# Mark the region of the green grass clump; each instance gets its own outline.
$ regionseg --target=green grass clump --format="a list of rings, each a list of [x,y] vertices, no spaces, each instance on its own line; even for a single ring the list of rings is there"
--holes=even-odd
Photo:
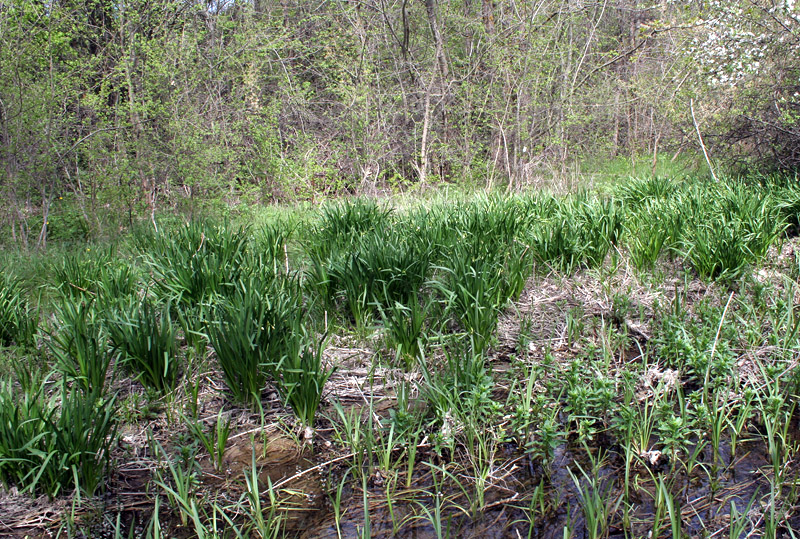
[[[335,369],[323,367],[323,354],[325,337],[317,339],[307,334],[305,328],[300,327],[296,324],[295,330],[289,338],[290,345],[287,354],[273,370],[273,378],[285,402],[290,406],[303,426],[312,427],[321,400],[324,386]]]
[[[526,203],[533,215],[524,242],[529,246],[537,262],[546,267],[568,274],[581,266],[590,267],[600,267],[611,249],[618,245],[624,229],[624,212],[619,202],[612,198],[607,199],[592,197],[586,191],[562,200],[538,197]]]
[[[487,418],[494,408],[491,396],[493,381],[487,369],[484,354],[474,352],[479,348],[473,343],[467,346],[462,343],[453,342],[445,348],[445,362],[435,365],[427,361],[421,362],[424,383],[419,384],[420,396],[427,401],[435,418],[435,424],[441,428],[433,436],[435,443],[452,448],[455,442],[459,424],[479,424]]]
[[[666,252],[674,256],[678,251],[684,228],[691,217],[677,195],[675,199],[667,200],[654,199],[645,201],[631,213],[626,221],[625,243],[632,262],[637,269],[642,270],[652,269],[662,254]]]
[[[25,291],[20,281],[5,273],[0,275],[0,345],[5,346],[15,345],[24,346],[33,346],[38,326],[38,313],[32,309],[26,297]]]
[[[19,391],[11,379],[0,380],[0,476],[5,486],[15,486],[23,492],[33,494],[44,493],[51,498],[75,488],[91,496],[103,484],[112,446],[116,436],[115,399],[101,397],[96,393],[86,393],[63,386],[59,393],[50,398],[45,395],[45,386],[40,379],[32,379]]]
[[[772,194],[776,204],[776,209],[780,212],[782,220],[788,225],[793,233],[800,231],[800,187],[795,182],[783,188],[774,190]]]
[[[274,383],[286,404],[290,406],[304,425],[312,426],[324,386],[333,370],[322,367],[323,339],[317,340],[313,337],[312,323],[307,319],[308,314],[303,304],[302,289],[296,277],[288,277],[265,283],[254,276],[237,284],[236,291],[218,307],[217,321],[209,326],[209,339],[215,351],[233,399],[257,409],[260,405],[261,393],[269,379]]]
[[[670,178],[657,176],[651,176],[642,178],[631,178],[617,186],[614,192],[615,196],[625,203],[635,207],[653,200],[663,200],[668,198],[674,194],[679,188],[679,183]]]
[[[393,212],[391,208],[381,205],[374,200],[366,198],[355,198],[339,203],[333,203],[322,206],[319,219],[314,227],[311,235],[312,249],[319,257],[326,258],[337,249],[350,244],[368,232],[382,228],[390,222]]]
[[[214,322],[209,325],[208,332],[209,341],[214,349],[226,382],[234,400],[257,408],[260,404],[261,391],[265,388],[268,373],[275,371],[283,358],[289,355],[288,349],[293,329],[292,321],[301,308],[301,297],[299,285],[295,279],[276,281],[267,284],[254,276],[238,283],[232,295],[218,306]]]
[[[747,266],[764,258],[769,248],[778,238],[785,225],[781,221],[779,213],[768,194],[758,189],[748,187],[742,184],[734,184],[721,187],[722,193],[708,190],[695,192],[690,195],[689,204],[696,218],[688,221],[681,239],[682,253],[701,278],[709,280],[732,280],[741,276]]]
[[[136,237],[136,244],[153,273],[155,289],[160,297],[182,306],[191,306],[214,300],[231,292],[236,281],[247,272],[248,238],[246,228],[223,225],[216,226],[205,222],[192,221],[176,228],[159,233],[153,231],[143,232]]]
[[[101,394],[105,385],[106,376],[113,357],[112,351],[109,346],[107,331],[92,301],[83,299],[73,300],[65,298],[60,305],[55,308],[59,329],[52,334],[48,344],[55,361],[58,370],[87,394],[95,393]]]
[[[641,270],[653,268],[662,252],[682,257],[703,280],[732,281],[741,276],[747,267],[762,260],[787,227],[792,226],[793,207],[791,189],[770,189],[740,181],[714,182],[672,183],[660,178],[629,180],[615,191],[625,207],[625,243],[634,265]]]
[[[402,361],[406,371],[410,371],[416,364],[423,352],[426,339],[424,326],[433,303],[423,301],[418,294],[414,293],[406,304],[395,302],[381,309],[381,315],[388,345],[395,350],[396,358]]]
[[[176,385],[180,368],[175,330],[171,320],[169,304],[161,308],[155,307],[150,299],[145,298],[139,302],[122,308],[107,322],[111,342],[120,359],[120,363],[137,379],[144,385],[162,393],[172,390]]]
[[[347,317],[352,320],[357,328],[365,329],[374,316],[377,307],[384,307],[394,302],[406,303],[423,285],[431,267],[431,246],[413,241],[401,232],[382,230],[371,232],[355,241],[349,250],[339,252],[338,256],[330,260],[327,270],[330,285],[336,295],[342,299],[342,308]]]
[[[567,217],[558,216],[557,218],[537,223],[533,228],[527,241],[530,242],[535,258],[540,265],[568,274],[575,270],[581,261],[583,248],[580,238],[580,232],[575,221]]]
[[[140,283],[140,276],[137,268],[126,260],[115,260],[105,264],[101,268],[96,285],[99,299],[104,306],[109,307],[115,304],[126,301],[135,296],[139,289]]]
[[[441,276],[433,282],[433,286],[443,299],[446,306],[446,313],[457,320],[468,336],[475,353],[482,354],[490,344],[494,330],[497,325],[499,313],[508,298],[503,273],[503,266],[501,262],[483,253],[477,253],[468,247],[456,247],[443,266],[439,268]]]
[[[102,266],[110,260],[111,251],[104,252],[69,254],[65,255],[61,262],[54,267],[53,272],[54,286],[62,296],[72,299],[91,298],[97,296],[97,284],[101,278]]]
[[[111,246],[106,249],[91,250],[91,248],[77,253],[66,254],[53,270],[52,283],[59,296],[74,301],[83,299],[96,300],[106,306],[126,300],[137,292],[140,281],[139,274],[135,266],[119,256],[115,247]]]
[[[601,266],[610,250],[618,245],[623,231],[623,212],[617,200],[594,197],[590,197],[588,193],[584,193],[571,199],[572,208],[567,210],[567,214],[574,214],[580,236],[581,252],[581,258],[588,267],[597,267]]]

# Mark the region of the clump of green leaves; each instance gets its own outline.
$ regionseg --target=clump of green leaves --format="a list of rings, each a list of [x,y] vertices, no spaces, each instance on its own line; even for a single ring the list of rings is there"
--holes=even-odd
[[[467,248],[457,247],[448,258],[444,266],[440,268],[441,277],[433,282],[433,286],[443,298],[447,313],[456,319],[467,334],[476,354],[482,354],[489,345],[498,321],[498,316],[507,299],[505,284],[503,277],[503,266],[499,261],[482,253],[477,253]]]
[[[419,295],[415,293],[411,297],[407,304],[395,302],[386,307],[381,309],[381,314],[388,344],[396,353],[396,359],[401,359],[406,371],[410,371],[421,356],[425,343],[424,325],[432,304],[420,299]]]
[[[159,295],[181,305],[191,306],[227,295],[241,276],[247,273],[248,250],[247,229],[224,224],[216,226],[206,222],[192,221],[174,229],[159,233],[154,231],[144,232],[136,236],[136,243],[154,275],[155,289]]]
[[[661,176],[650,176],[642,178],[631,178],[619,185],[615,190],[615,196],[625,203],[637,207],[643,204],[656,200],[665,200],[675,193],[679,188],[679,184],[673,179]]]
[[[356,198],[339,203],[324,205],[320,211],[320,218],[314,228],[309,248],[322,259],[326,258],[337,249],[350,244],[371,231],[381,229],[390,222],[393,211],[390,207],[383,206],[374,200],[366,198]]]
[[[325,337],[317,339],[307,333],[307,329],[295,326],[296,331],[290,337],[290,345],[288,349],[288,353],[273,370],[273,377],[284,400],[292,409],[303,426],[312,427],[325,385],[335,369],[323,365],[323,354]]]
[[[257,277],[252,276],[237,284],[235,292],[218,307],[216,321],[209,326],[209,339],[215,351],[226,381],[234,400],[257,408],[260,404],[260,396],[269,378],[276,385],[284,401],[291,407],[304,425],[312,425],[324,386],[332,371],[322,366],[323,341],[311,338],[313,325],[307,319],[308,313],[303,304],[302,289],[296,277],[288,277],[265,283]]]
[[[762,260],[771,245],[777,240],[783,227],[778,212],[767,195],[762,191],[739,184],[726,185],[721,194],[710,191],[699,191],[694,194],[693,206],[698,209],[698,216],[685,230],[682,239],[682,252],[703,280],[731,280],[740,276],[747,265]]]
[[[58,393],[48,398],[45,392],[46,385],[41,378],[33,378],[18,391],[10,379],[0,380],[0,477],[6,486],[14,485],[24,492],[32,494],[42,493],[54,497],[75,487],[91,495],[102,485],[110,456],[110,450],[116,437],[115,398],[102,397],[96,392],[85,393],[75,388],[70,389],[64,384]]]
[[[65,376],[72,381],[87,394],[96,393],[101,394],[105,385],[106,376],[113,357],[109,344],[107,331],[91,300],[81,299],[73,300],[65,298],[61,304],[55,308],[59,329],[50,335],[49,347],[56,361],[56,368]]]
[[[233,294],[218,306],[215,322],[209,325],[208,336],[224,374],[225,380],[235,401],[257,407],[267,379],[267,373],[274,369],[288,353],[287,348],[292,329],[291,318],[300,307],[301,298],[296,280],[280,281],[265,283],[254,276],[238,283]]]
[[[581,239],[581,256],[585,264],[590,267],[597,267],[601,266],[610,250],[618,244],[623,232],[623,212],[618,202],[612,198],[601,198],[584,192],[570,199],[573,208],[569,212],[574,213]]]
[[[652,269],[665,250],[674,250],[682,237],[682,232],[687,218],[679,201],[665,201],[658,199],[643,201],[626,222],[626,245],[634,266],[641,270]]]
[[[171,318],[169,305],[157,309],[149,298],[144,298],[139,302],[119,310],[108,324],[110,339],[120,358],[120,362],[144,385],[162,393],[169,391],[175,387],[180,369],[175,331]]]
[[[38,313],[32,309],[26,298],[21,282],[6,273],[0,275],[0,345],[7,346],[14,344],[22,346],[32,346],[38,327]]]
[[[62,296],[72,299],[78,299],[85,298],[89,299],[97,297],[97,283],[101,280],[102,268],[111,258],[114,251],[110,250],[91,253],[79,253],[65,255],[61,261],[54,266],[53,275],[55,287]]]
[[[485,356],[479,352],[474,344],[469,346],[453,341],[445,350],[445,363],[435,365],[426,361],[421,364],[424,383],[419,384],[420,395],[429,403],[434,414],[436,423],[442,427],[436,435],[437,443],[452,447],[459,430],[465,423],[478,424],[487,420],[487,416],[496,411],[496,405],[491,398],[493,382],[485,364]]]

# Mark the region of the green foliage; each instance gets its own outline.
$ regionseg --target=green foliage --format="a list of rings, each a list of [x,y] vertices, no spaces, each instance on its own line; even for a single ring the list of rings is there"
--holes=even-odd
[[[52,333],[48,345],[56,363],[56,368],[86,394],[102,394],[108,370],[113,357],[108,340],[107,331],[92,301],[83,299],[71,300],[66,298],[56,308],[59,329]]]
[[[343,297],[345,310],[351,316],[357,327],[364,328],[374,314],[375,306],[385,306],[393,302],[407,302],[411,296],[421,288],[429,272],[431,252],[427,246],[412,241],[406,234],[387,231],[375,232],[368,234],[353,242],[349,250],[340,252],[339,256],[331,260],[327,271],[331,286]]]
[[[640,269],[651,269],[664,251],[684,257],[702,279],[710,280],[731,281],[741,276],[746,267],[763,259],[771,245],[775,243],[787,225],[791,225],[791,195],[789,191],[769,190],[756,185],[733,180],[723,183],[697,182],[670,183],[663,179],[654,178],[647,180],[631,180],[618,187],[617,192],[626,205],[628,213],[625,223],[625,243],[634,265]]]
[[[120,363],[137,379],[146,386],[163,393],[175,389],[180,369],[175,331],[171,320],[169,304],[159,310],[147,297],[139,302],[122,307],[107,323],[111,342],[120,359]]]
[[[274,379],[285,402],[290,405],[296,416],[304,427],[312,427],[322,395],[325,384],[334,371],[334,367],[327,367],[323,365],[323,354],[325,337],[318,339],[306,334],[305,328],[297,324],[295,330],[289,338],[289,344],[288,353],[272,371]]]
[[[192,221],[173,229],[168,229],[161,233],[152,231],[138,233],[134,238],[137,247],[143,255],[154,276],[155,287],[159,295],[180,305],[193,306],[229,294],[240,277],[247,274],[247,256],[248,250],[247,229],[243,227],[237,228],[227,224],[218,226],[198,221]]]
[[[587,191],[570,199],[574,209],[567,210],[566,215],[575,215],[576,224],[580,233],[581,255],[587,266],[592,267],[598,267],[602,265],[610,249],[616,247],[622,234],[623,226],[622,212],[618,203],[613,199],[605,199],[595,196],[590,196]]]
[[[286,226],[281,223],[269,223],[264,225],[255,233],[252,248],[257,255],[258,259],[257,267],[266,267],[272,274],[277,275],[288,261],[286,258],[288,252],[287,245],[291,232]]]
[[[184,422],[189,430],[201,443],[208,453],[213,464],[215,470],[219,471],[221,468],[227,443],[230,433],[231,422],[229,418],[223,421],[223,409],[219,410],[214,425],[209,427],[208,432],[205,431],[203,423],[194,418],[184,418]]]
[[[492,379],[486,368],[484,354],[472,351],[478,348],[473,344],[467,347],[453,342],[452,346],[445,348],[445,361],[443,365],[434,365],[426,361],[422,363],[423,382],[419,387],[421,396],[428,402],[441,430],[436,435],[437,443],[453,448],[460,426],[469,418],[469,423],[478,423],[494,412],[495,406],[491,398]]]
[[[416,364],[423,352],[426,339],[424,328],[432,303],[422,301],[417,293],[413,293],[407,304],[395,302],[380,310],[389,346],[395,348],[396,358],[402,360],[406,371],[410,371]]]
[[[103,265],[101,268],[97,285],[100,302],[105,306],[110,307],[119,302],[128,300],[138,292],[140,283],[140,277],[136,268],[130,263],[124,260],[115,260]]]
[[[669,177],[650,176],[646,177],[633,177],[617,186],[614,191],[616,197],[626,204],[631,205],[635,208],[652,201],[657,200],[666,200],[679,189],[679,183]]]
[[[723,318],[723,309],[707,303],[701,303],[697,308],[698,319],[690,318],[678,299],[670,310],[659,313],[658,331],[654,335],[652,346],[658,357],[670,367],[686,372],[697,382],[714,386],[725,383],[735,374],[736,360],[735,350],[739,329],[731,318]]]
[[[261,393],[265,386],[268,373],[276,372],[283,359],[289,355],[289,349],[293,334],[295,317],[300,316],[301,300],[300,289],[296,279],[266,283],[254,276],[238,283],[229,298],[221,303],[217,309],[214,322],[208,327],[208,336],[224,374],[225,381],[235,401],[259,407]]]
[[[103,265],[109,261],[114,252],[110,250],[92,253],[88,251],[77,254],[69,254],[64,257],[60,264],[56,265],[53,271],[54,284],[60,294],[67,298],[76,299],[97,297],[97,285],[101,278]]]
[[[97,299],[106,306],[131,296],[137,291],[139,276],[135,268],[127,261],[119,257],[116,249],[113,245],[103,249],[90,247],[78,252],[65,255],[53,269],[53,283],[57,291],[65,298],[76,301],[82,299],[88,300]]]
[[[700,217],[688,222],[681,240],[683,254],[703,279],[730,280],[741,275],[746,266],[762,259],[771,245],[776,241],[783,227],[778,214],[768,195],[739,183],[724,186],[721,193],[710,190],[692,193],[689,203]]]
[[[310,261],[306,279],[309,289],[320,298],[324,308],[328,310],[336,308],[338,303],[346,318],[354,323],[361,333],[365,332],[377,310],[396,302],[404,303],[422,287],[428,275],[435,250],[433,242],[422,234],[416,234],[407,222],[393,221],[391,211],[367,199],[356,199],[339,205],[323,207],[321,219],[314,231],[307,249]]]
[[[777,189],[771,194],[776,201],[776,206],[783,220],[796,234],[800,228],[800,186],[794,181],[787,186],[781,189]]]
[[[265,282],[255,276],[238,283],[234,293],[217,307],[216,321],[209,326],[209,337],[234,400],[259,408],[261,392],[269,378],[274,382],[283,398],[304,425],[312,426],[325,383],[333,371],[322,366],[323,339],[315,340],[311,335],[313,328],[303,304],[302,289],[297,278],[291,277]]]
[[[29,494],[45,493],[52,498],[75,487],[91,496],[103,484],[110,456],[110,451],[116,436],[115,398],[100,397],[96,392],[86,393],[63,386],[60,392],[49,399],[45,393],[47,385],[27,384],[21,393],[15,389],[12,380],[6,379],[0,381],[0,476],[7,487],[12,485]]]
[[[445,303],[447,313],[456,319],[467,334],[475,354],[483,354],[490,343],[497,324],[499,312],[505,305],[507,298],[502,265],[499,261],[478,253],[468,247],[456,247],[440,269],[442,277],[433,282],[433,286],[441,296]]]
[[[440,533],[473,525],[506,488],[518,490],[534,536],[542,530],[536,519],[567,518],[570,528],[585,525],[587,536],[606,537],[609,522],[663,530],[670,511],[674,534],[681,527],[679,498],[695,509],[711,500],[711,511],[727,509],[725,484],[744,470],[754,489],[768,485],[776,508],[771,518],[775,530],[796,502],[791,492],[792,398],[800,384],[798,366],[797,261],[782,256],[747,278],[747,268],[764,260],[791,221],[793,199],[785,186],[702,182],[639,181],[610,195],[482,195],[455,201],[423,201],[408,210],[391,210],[372,202],[350,202],[361,209],[336,208],[328,226],[309,218],[310,228],[274,225],[250,231],[226,225],[226,233],[204,223],[191,233],[178,229],[138,239],[147,274],[120,255],[85,251],[58,265],[60,293],[38,298],[53,327],[42,361],[53,360],[61,385],[21,368],[16,380],[0,379],[0,480],[27,493],[61,496],[77,486],[90,493],[100,489],[117,423],[166,418],[173,426],[176,410],[189,410],[178,424],[190,432],[164,433],[166,443],[137,458],[152,458],[157,500],[171,505],[153,513],[150,535],[192,533],[213,538],[223,527],[235,536],[279,534],[285,500],[294,505],[296,476],[264,491],[255,451],[241,495],[212,497],[228,482],[201,481],[198,447],[218,471],[243,441],[229,406],[207,398],[207,389],[224,385],[231,400],[258,410],[265,387],[274,387],[306,437],[312,432],[333,371],[321,326],[322,309],[365,330],[377,314],[385,343],[408,374],[375,368],[367,373],[364,404],[337,403],[320,432],[327,432],[342,469],[333,471],[335,515],[342,530],[353,498],[366,507],[365,526],[379,521],[370,498],[386,507],[394,535],[404,535],[426,514]],[[588,287],[564,276],[534,285],[503,321],[503,345],[491,351],[502,310],[524,290],[536,261],[544,271],[587,268]],[[111,357],[148,388],[129,394],[119,415],[112,398],[104,397]],[[198,284],[191,283],[149,244],[165,246],[184,266],[203,256]],[[29,313],[30,284],[9,278],[7,304]],[[626,265],[614,265],[617,249],[636,266],[666,275],[669,281],[630,278]],[[715,239],[726,226],[740,235],[729,264]],[[336,345],[374,349],[379,339],[345,332]],[[36,361],[32,350],[3,350],[8,365]],[[701,270],[723,285],[697,283],[704,253],[723,270]],[[755,448],[769,456],[770,474],[753,474],[765,461],[736,455]],[[567,483],[560,500],[545,501],[547,481]],[[413,484],[432,478],[436,498],[429,502]],[[514,533],[522,522],[492,519],[491,527]],[[514,474],[496,475],[525,462],[523,482],[512,484]],[[640,496],[653,497],[653,516],[637,509]],[[519,339],[508,342],[506,326],[519,318]],[[377,395],[383,387],[395,403],[387,413]],[[655,297],[675,297],[667,308],[649,304]],[[358,496],[350,496],[354,477],[363,482]],[[674,264],[660,264],[665,256],[682,258]],[[602,448],[615,451],[613,466]],[[116,535],[127,534],[119,518]],[[691,270],[675,276],[682,262]],[[209,342],[213,366],[205,362]]]
[[[323,206],[320,211],[320,218],[314,230],[312,244],[313,252],[323,259],[333,252],[337,247],[348,246],[365,234],[372,231],[381,229],[390,221],[392,210],[388,207],[379,205],[376,201],[366,198],[353,198],[337,204],[332,203]]]
[[[526,239],[529,244],[535,258],[539,264],[569,274],[580,266],[593,267],[601,266],[610,250],[616,247],[622,236],[624,225],[624,213],[618,201],[612,198],[606,199],[590,195],[586,192],[561,199],[543,198],[535,199],[527,203],[537,217],[531,221],[531,228]]]
[[[633,264],[640,270],[652,269],[665,249],[675,249],[682,235],[683,226],[686,219],[679,204],[656,200],[649,200],[643,202],[626,223],[626,245]]]
[[[552,220],[544,221],[534,226],[529,239],[534,254],[538,263],[546,267],[550,267],[568,274],[576,269],[582,258],[583,247],[580,240],[580,233],[574,220],[568,217],[559,217],[558,220]]]
[[[38,326],[38,313],[32,309],[26,297],[26,293],[20,281],[14,278],[10,274],[4,273],[0,275],[0,345],[7,346],[14,344],[22,346],[33,346]]]

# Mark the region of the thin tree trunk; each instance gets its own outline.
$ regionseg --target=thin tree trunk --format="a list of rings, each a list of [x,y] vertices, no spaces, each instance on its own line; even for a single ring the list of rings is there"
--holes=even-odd
[[[433,76],[432,74],[431,83],[426,89],[423,122],[423,128],[420,153],[420,161],[418,173],[419,175],[419,181],[421,184],[425,184],[427,179],[427,173],[429,165],[428,142],[430,126],[431,110],[431,86],[433,82]]]
[[[436,0],[424,0],[426,10],[434,41],[437,62],[443,81],[449,76],[449,71],[444,51],[443,39],[441,33],[436,15]]]

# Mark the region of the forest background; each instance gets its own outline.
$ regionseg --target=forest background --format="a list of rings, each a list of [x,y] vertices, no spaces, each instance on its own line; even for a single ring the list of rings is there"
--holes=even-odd
[[[414,190],[439,183],[517,189],[567,175],[612,169],[618,162],[655,174],[677,161],[719,168],[727,174],[793,177],[800,163],[800,13],[793,0],[676,1],[606,0],[210,0],[14,0],[0,3],[0,243],[45,247],[48,240],[80,240],[112,234],[161,211],[224,212],[266,203],[311,200],[340,194]]]

